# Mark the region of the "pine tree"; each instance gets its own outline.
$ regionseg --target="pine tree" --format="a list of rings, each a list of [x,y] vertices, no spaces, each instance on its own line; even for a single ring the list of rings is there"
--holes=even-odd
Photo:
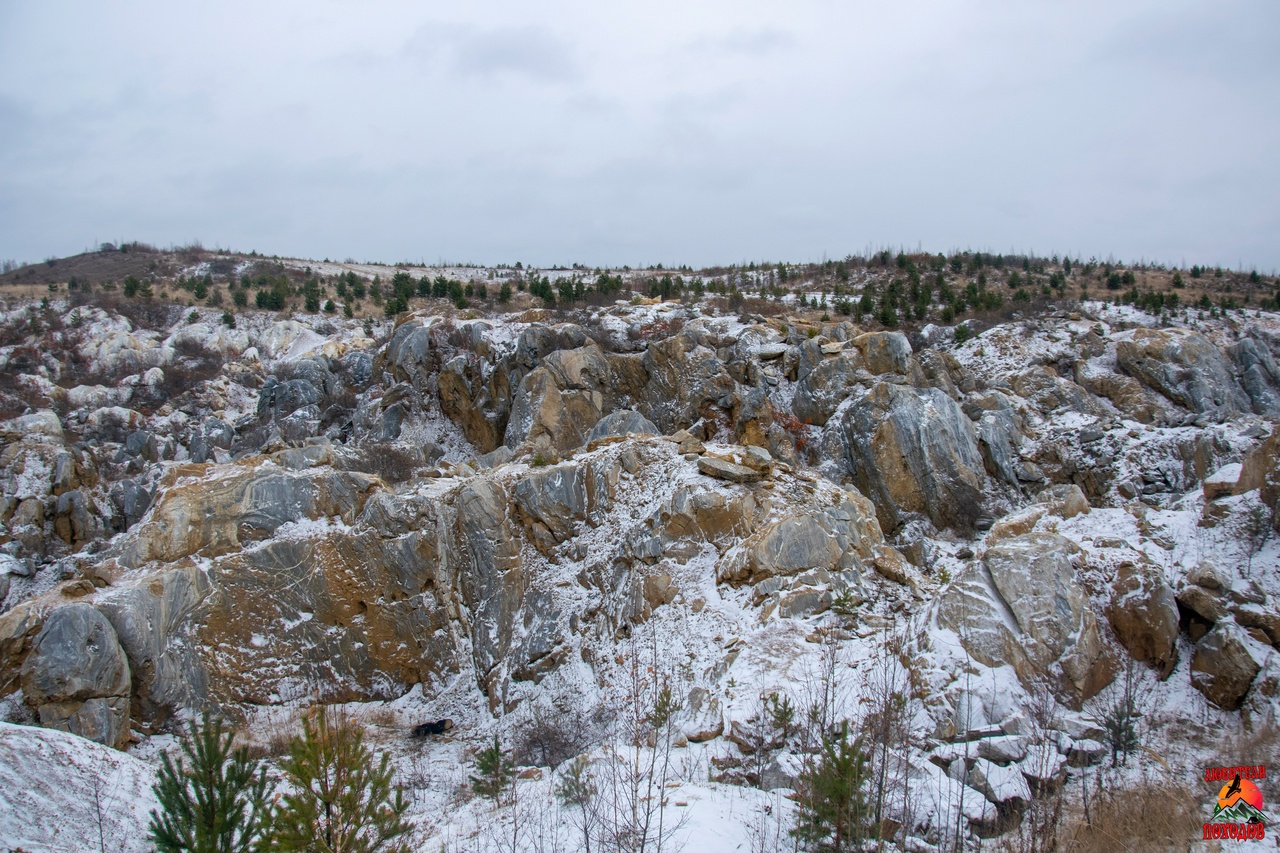
[[[476,767],[479,775],[469,777],[475,793],[493,800],[498,800],[511,784],[514,774],[514,767],[511,761],[501,750],[497,735],[495,733],[493,746],[480,751],[476,758]]]
[[[324,706],[319,706],[303,719],[303,734],[291,740],[289,756],[281,765],[294,790],[286,794],[275,822],[271,851],[303,851],[319,853],[371,853],[382,850],[406,853],[410,849],[402,838],[413,830],[413,824],[403,818],[408,805],[399,786],[393,787],[388,754],[384,753],[375,768],[372,755],[363,743],[363,731],[341,718],[332,724]]]
[[[798,779],[798,787],[801,797],[793,835],[806,850],[834,853],[857,850],[869,834],[869,809],[864,797],[867,779],[866,754],[859,740],[850,738],[848,725],[845,721],[837,735],[825,737],[820,756],[810,761]]]
[[[267,780],[257,761],[250,758],[244,748],[232,751],[233,732],[225,729],[220,719],[211,719],[207,711],[198,727],[193,721],[181,740],[182,755],[174,762],[165,754],[154,789],[162,809],[152,812],[149,837],[163,853],[231,853],[256,849],[269,832],[273,815],[266,793]]]

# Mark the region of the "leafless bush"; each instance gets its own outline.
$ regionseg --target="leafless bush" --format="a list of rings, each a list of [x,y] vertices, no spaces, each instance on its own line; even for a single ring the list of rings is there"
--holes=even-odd
[[[577,715],[560,711],[547,711],[541,708],[535,708],[531,721],[515,732],[514,745],[515,760],[518,764],[530,766],[557,768],[565,761],[587,750],[591,746],[588,723]]]
[[[672,751],[676,731],[675,720],[680,705],[673,685],[677,677],[660,661],[655,628],[642,642],[633,635],[631,648],[625,655],[624,697],[617,719],[618,729],[597,768],[599,830],[602,849],[624,853],[645,853],[679,849],[676,836],[685,819],[668,814],[667,786],[674,775]]]
[[[685,325],[685,320],[681,317],[671,317],[632,327],[628,329],[628,338],[633,341],[658,341],[675,335],[682,331]]]
[[[138,299],[106,298],[106,303],[102,307],[112,310],[129,320],[135,328],[155,330],[166,330],[177,321],[183,309],[179,306],[161,301]]]
[[[1004,848],[1011,853],[1054,853],[1062,848],[1062,828],[1066,815],[1066,797],[1062,780],[1053,778],[1054,767],[1058,761],[1056,743],[1059,709],[1057,699],[1046,681],[1040,681],[1032,687],[1029,698],[1024,707],[1030,726],[1029,741],[1035,752],[1030,767],[1037,782],[1031,785],[1032,800],[1028,803],[1021,825],[1004,840]]]
[[[132,401],[133,407],[145,413],[196,388],[203,383],[215,378],[221,371],[225,363],[223,356],[197,342],[183,341],[175,346],[176,354],[174,360],[163,368],[163,379],[154,386],[140,385]],[[99,384],[110,384],[104,380]]]

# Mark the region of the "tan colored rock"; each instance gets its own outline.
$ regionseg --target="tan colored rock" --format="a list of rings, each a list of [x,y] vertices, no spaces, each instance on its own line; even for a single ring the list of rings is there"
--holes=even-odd
[[[1237,623],[1248,629],[1261,631],[1266,638],[1265,642],[1280,649],[1280,614],[1256,604],[1245,604],[1236,609],[1235,616]]]
[[[874,375],[888,374],[911,375],[917,368],[912,357],[913,350],[905,335],[900,332],[887,331],[862,334],[854,338],[851,342],[852,346],[857,349],[867,370]]]
[[[678,444],[678,449],[681,454],[690,454],[688,453],[700,454],[704,453],[706,449],[704,443],[685,430],[679,430],[669,438]]]
[[[354,522],[370,493],[383,486],[377,478],[367,474],[320,469],[293,472],[256,460],[213,468],[207,474],[203,465],[174,469],[153,509],[119,559],[124,566],[137,566],[153,560],[170,562],[198,552],[208,557],[224,554],[270,535],[285,522],[338,516],[347,523]],[[182,480],[188,473],[200,479]]]
[[[1216,623],[1225,618],[1228,613],[1225,603],[1214,593],[1202,587],[1193,584],[1185,587],[1177,592],[1176,597],[1178,604],[1194,613],[1211,624]]]
[[[50,609],[47,599],[35,598],[21,603],[0,614],[0,696],[7,695],[18,687],[21,666]]]
[[[762,476],[758,470],[730,462],[715,456],[704,455],[699,458],[697,463],[699,471],[703,474],[714,478],[742,484],[758,482]]]
[[[1149,424],[1156,422],[1164,414],[1164,407],[1158,397],[1144,387],[1142,383],[1132,377],[1114,373],[1091,374],[1086,372],[1082,366],[1077,366],[1076,381],[1088,391],[1109,400],[1120,412],[1126,418],[1140,423]]]
[[[1221,622],[1197,643],[1192,657],[1191,668],[1191,683],[1213,703],[1224,710],[1236,710],[1242,703],[1261,667],[1249,647],[1250,640],[1244,629],[1230,622]]]
[[[652,609],[672,602],[679,593],[679,589],[672,581],[670,575],[664,572],[659,572],[644,576],[642,587],[642,593],[646,602]]]
[[[1260,497],[1264,505],[1272,511],[1272,521],[1276,530],[1280,530],[1280,430],[1276,430],[1263,442],[1246,456],[1241,465],[1241,471],[1235,491],[1239,495],[1255,489],[1260,489]]]
[[[1036,497],[1036,504],[1045,507],[1047,512],[1060,518],[1067,519],[1090,512],[1090,505],[1083,491],[1078,485],[1072,484],[1051,486],[1041,491]]]
[[[835,571],[865,567],[878,559],[884,559],[884,571],[893,574],[908,574],[901,556],[886,546],[869,501],[854,493],[846,492],[846,500],[839,505],[825,510],[792,514],[759,530],[744,541],[736,557],[723,561],[719,569],[720,579],[734,584],[757,583],[768,578],[792,576],[812,569]]]
[[[1120,565],[1112,588],[1112,595],[1107,610],[1107,616],[1118,638],[1134,658],[1152,665],[1162,679],[1168,678],[1177,661],[1178,612],[1173,592],[1157,568],[1147,563],[1131,563]]]
[[[1222,467],[1209,476],[1205,478],[1202,484],[1202,491],[1206,501],[1213,501],[1236,494],[1237,484],[1241,475],[1242,467],[1241,463],[1234,463]]]
[[[1152,329],[1141,328],[1133,330],[1130,340],[1118,341],[1116,348],[1116,361],[1120,369],[1180,406],[1197,413],[1220,409],[1241,412],[1252,412],[1252,403],[1236,382],[1232,366],[1221,350],[1199,333],[1182,329]]]
[[[503,442],[508,423],[512,391],[507,370],[503,367],[492,368],[472,354],[458,356],[446,363],[439,372],[437,381],[441,410],[450,420],[457,424],[467,438],[482,453],[492,452]]]
[[[1048,514],[1047,508],[1042,506],[1031,506],[1019,511],[1011,513],[993,524],[987,535],[986,540],[989,544],[993,544],[1030,533],[1035,529],[1037,523]]]

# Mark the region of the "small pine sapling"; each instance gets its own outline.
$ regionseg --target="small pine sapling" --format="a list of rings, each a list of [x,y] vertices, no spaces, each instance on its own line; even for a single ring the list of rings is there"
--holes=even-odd
[[[387,752],[375,766],[372,753],[363,744],[363,731],[342,718],[333,723],[322,705],[303,718],[303,734],[292,739],[289,756],[281,764],[293,790],[284,795],[282,806],[277,815],[271,851],[322,851],[326,853],[373,853],[384,849],[391,853],[406,853],[410,849],[404,839],[415,827],[403,817],[408,807],[401,786],[394,785]]]
[[[514,776],[514,765],[502,750],[495,733],[493,745],[482,750],[476,755],[476,768],[478,775],[469,777],[474,793],[497,802],[512,784]]]
[[[232,751],[233,733],[206,712],[199,726],[192,722],[180,741],[183,755],[174,762],[165,754],[154,789],[162,809],[151,813],[149,837],[163,853],[233,853],[257,849],[270,830],[274,813],[266,795],[267,780],[265,773],[243,748]]]
[[[836,734],[825,737],[819,755],[809,761],[798,780],[799,805],[793,835],[805,850],[839,853],[860,849],[862,842],[869,837],[870,810],[866,801],[867,757],[860,740],[851,738],[848,723],[844,722]]]

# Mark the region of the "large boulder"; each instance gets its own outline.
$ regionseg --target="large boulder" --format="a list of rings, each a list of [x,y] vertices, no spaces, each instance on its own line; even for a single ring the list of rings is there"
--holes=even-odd
[[[658,428],[640,413],[633,410],[625,409],[613,412],[603,418],[593,426],[586,439],[588,444],[602,438],[635,434],[658,434]]]
[[[305,379],[289,379],[283,382],[273,377],[268,377],[260,391],[257,412],[260,419],[266,421],[282,419],[301,409],[316,405],[321,398],[321,390]]]
[[[45,620],[21,668],[21,683],[25,700],[36,709],[41,725],[70,732],[112,747],[122,747],[128,735],[129,703],[131,680],[127,658],[109,621],[90,604],[78,603],[56,609]]]
[[[798,369],[799,378],[792,401],[792,411],[803,422],[820,426],[825,424],[855,387],[876,382],[878,377],[884,381],[924,385],[924,376],[912,355],[912,348],[905,335],[898,332],[874,332],[858,336],[842,345],[821,343],[817,340],[808,341],[801,348],[801,359]]]
[[[1075,381],[1091,393],[1107,399],[1125,418],[1146,424],[1153,423],[1161,419],[1168,405],[1162,399],[1133,377],[1104,370],[1094,370],[1088,361],[1079,361],[1075,369]]]
[[[824,425],[859,381],[871,380],[864,368],[861,353],[856,350],[842,349],[824,359],[818,341],[814,340],[801,347],[802,355],[818,354],[811,365],[806,359],[801,362],[802,377],[797,381],[792,401],[792,412],[803,422],[809,424]]]
[[[533,471],[515,484],[513,495],[534,541],[544,551],[572,536],[578,523],[599,517],[610,503],[618,475],[616,469],[599,470],[590,462],[564,465]]]
[[[1250,640],[1244,629],[1232,622],[1224,621],[1219,623],[1195,645],[1191,663],[1191,682],[1202,694],[1217,706],[1226,710],[1237,710],[1242,703],[1261,667],[1249,646]]]
[[[556,450],[563,452],[578,448],[583,444],[590,430],[607,410],[606,397],[612,397],[609,362],[597,345],[592,344],[577,349],[556,351],[545,358],[542,364],[523,377],[513,399],[511,415],[506,429],[505,444],[513,449],[526,441],[535,440],[544,435]]]
[[[470,610],[473,628],[473,659],[478,675],[493,705],[502,700],[502,661],[510,647],[522,615],[520,611],[528,579],[521,559],[518,535],[507,514],[509,495],[500,483],[482,479],[463,487],[457,495],[456,516],[452,530],[459,560],[458,581],[462,602]]]
[[[42,440],[49,440],[60,443],[63,438],[63,428],[60,420],[54,411],[45,409],[0,423],[0,437],[7,442],[21,441],[25,438],[34,438]]]
[[[1235,381],[1231,364],[1220,350],[1205,337],[1193,331],[1178,329],[1150,329],[1140,328],[1133,331],[1130,339],[1118,341],[1116,348],[1117,365],[1126,373],[1136,378],[1174,403],[1193,412],[1224,410],[1236,412],[1252,411],[1252,402]]]
[[[855,492],[845,492],[840,504],[820,512],[796,512],[764,527],[745,540],[737,557],[723,561],[720,572],[721,580],[733,583],[756,583],[772,577],[788,577],[813,569],[832,571],[869,568],[878,561],[901,563],[901,556],[886,547],[873,507],[867,499]]]
[[[973,398],[964,403],[963,411],[975,424],[975,430],[985,469],[988,474],[1012,486],[1041,479],[1043,475],[1021,457],[1024,422],[1008,396],[994,391]]]
[[[1057,686],[1067,702],[1076,707],[1110,683],[1116,671],[1114,656],[1108,649],[1075,570],[1084,555],[1071,541],[1052,533],[1030,533],[1002,541],[987,550],[982,560],[969,564],[945,590],[935,609],[939,625],[955,632],[968,653],[987,666],[1011,665],[1027,687],[1045,679]]]
[[[864,395],[849,402],[827,426],[827,446],[833,456],[841,461],[859,490],[874,502],[882,529],[893,531],[913,514],[926,515],[936,526],[968,530],[982,513],[986,476],[973,425],[954,401],[938,388],[917,388],[881,381]]]
[[[408,381],[421,393],[428,389],[431,370],[431,327],[418,322],[411,321],[402,323],[396,328],[381,355],[389,372],[395,381]]]
[[[1130,562],[1121,565],[1113,582],[1107,617],[1119,640],[1134,658],[1151,665],[1163,680],[1171,673],[1177,661],[1177,641],[1179,626],[1179,615],[1173,591],[1157,568],[1146,562],[1136,563]]]
[[[208,674],[190,642],[190,624],[199,607],[214,592],[208,576],[192,565],[165,572],[144,585],[115,589],[98,601],[98,608],[110,622],[129,661],[133,699],[131,714],[133,718],[152,726],[162,723],[174,708],[199,706],[208,696]]]
[[[154,681],[146,698],[159,705],[177,695],[180,699],[207,691],[209,701],[266,704],[297,699],[301,689],[319,690],[324,701],[367,701],[395,699],[415,684],[457,674],[459,649],[466,648],[451,618],[458,616],[447,589],[448,579],[441,566],[438,523],[429,517],[421,520],[426,529],[386,539],[372,528],[353,532],[341,526],[320,526],[303,537],[279,536],[254,548],[227,554],[212,561],[207,596],[196,586],[160,595],[169,601],[142,604],[172,606],[175,618],[186,607],[191,615],[170,633],[165,656],[156,658],[150,644],[143,644],[144,653],[156,661]],[[174,685],[165,677],[170,664],[190,671],[187,685]],[[165,577],[166,587],[178,578]]]

